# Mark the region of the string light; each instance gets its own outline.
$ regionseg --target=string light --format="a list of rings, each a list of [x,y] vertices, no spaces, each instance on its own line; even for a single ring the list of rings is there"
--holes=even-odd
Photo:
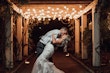
[[[51,7],[48,7],[48,9],[51,9]]]
[[[59,8],[56,8],[56,10],[59,10]]]
[[[82,8],[82,5],[79,5],[79,8]]]
[[[64,10],[65,9],[68,7],[64,6]]]
[[[64,7],[62,8],[57,7],[55,8],[48,6],[46,10],[46,7],[45,10],[41,8],[42,9],[38,8],[36,12],[36,10],[34,7],[32,10],[28,8],[26,12],[25,10],[24,14],[23,12],[21,9],[20,12],[21,14],[22,12],[24,17],[29,19],[31,16],[32,19],[36,18],[40,21],[42,18],[44,22],[47,17],[49,21],[51,18],[54,20],[57,18],[58,18],[58,20],[69,18],[70,19],[77,18],[79,14],[83,12],[81,9],[79,12],[73,7],[62,6]],[[79,8],[82,8],[82,5],[79,5]]]
[[[30,9],[27,9],[27,11],[30,11]]]

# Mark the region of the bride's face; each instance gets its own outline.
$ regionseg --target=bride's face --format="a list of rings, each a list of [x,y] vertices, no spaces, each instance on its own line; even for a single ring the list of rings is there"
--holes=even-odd
[[[60,32],[61,32],[61,36],[68,34],[67,33],[67,31],[63,29],[61,29]]]

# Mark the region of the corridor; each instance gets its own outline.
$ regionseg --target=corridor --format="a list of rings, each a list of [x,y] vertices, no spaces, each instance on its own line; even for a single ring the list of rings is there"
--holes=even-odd
[[[60,52],[56,52],[53,56],[53,60],[57,68],[61,69],[62,70],[66,73],[91,73],[89,72],[84,68],[82,67],[84,66],[82,66],[73,60],[70,56],[68,57],[66,57],[64,53]],[[30,63],[31,64],[25,64],[25,63],[21,65],[21,67],[16,71],[13,73],[31,73],[32,68],[36,58],[35,55],[35,54],[31,56],[28,60]]]
[[[107,2],[103,0],[92,0],[69,0],[71,1],[65,0],[0,0],[0,36],[1,34],[0,41],[0,73],[31,73],[33,65],[36,59],[36,55],[37,54],[33,53],[36,49],[36,45],[37,43],[41,37],[43,35],[49,31],[55,29],[59,29],[62,27],[66,27],[68,30],[68,34],[70,38],[70,42],[67,46],[67,48],[69,48],[68,52],[70,52],[75,53],[71,55],[73,55],[86,65],[88,64],[87,69],[91,68],[92,73],[110,73],[109,69],[107,68],[110,63],[109,55],[110,53],[109,47],[110,42],[107,40],[110,40],[110,33],[110,24],[108,23],[110,19],[110,15],[109,8],[110,10],[109,2]],[[72,56],[67,57],[66,58],[65,53],[57,51],[53,56],[53,61],[56,67],[57,67],[62,70],[66,73],[90,73],[80,64],[74,60]],[[103,68],[105,68],[107,72],[105,72]],[[105,22],[106,20],[107,24]],[[28,64],[25,63],[28,62]],[[24,59],[27,58],[26,60]]]

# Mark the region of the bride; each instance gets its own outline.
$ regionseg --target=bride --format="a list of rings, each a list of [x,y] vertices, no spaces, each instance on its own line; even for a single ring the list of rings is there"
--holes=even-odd
[[[62,37],[62,39],[58,38],[59,39],[55,39],[54,35],[52,35],[52,44],[51,42],[47,43],[45,47],[44,48],[43,52],[42,53],[37,59],[35,62],[34,66],[33,67],[32,73],[65,73],[59,69],[55,67],[54,63],[50,62],[49,59],[53,54],[55,49],[55,45],[56,47],[58,43],[59,46],[59,44],[63,44],[62,43],[65,39],[66,41],[67,35],[60,36]],[[63,39],[63,41],[59,41],[62,40]]]

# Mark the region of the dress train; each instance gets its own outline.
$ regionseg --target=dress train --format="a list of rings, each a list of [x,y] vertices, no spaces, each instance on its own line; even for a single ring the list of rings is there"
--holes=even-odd
[[[53,55],[54,51],[54,46],[50,43],[48,43],[45,47],[43,52],[42,53],[37,59],[34,64],[32,71],[32,73],[65,73],[63,71],[57,68],[54,64],[55,63],[50,62],[48,59]]]

